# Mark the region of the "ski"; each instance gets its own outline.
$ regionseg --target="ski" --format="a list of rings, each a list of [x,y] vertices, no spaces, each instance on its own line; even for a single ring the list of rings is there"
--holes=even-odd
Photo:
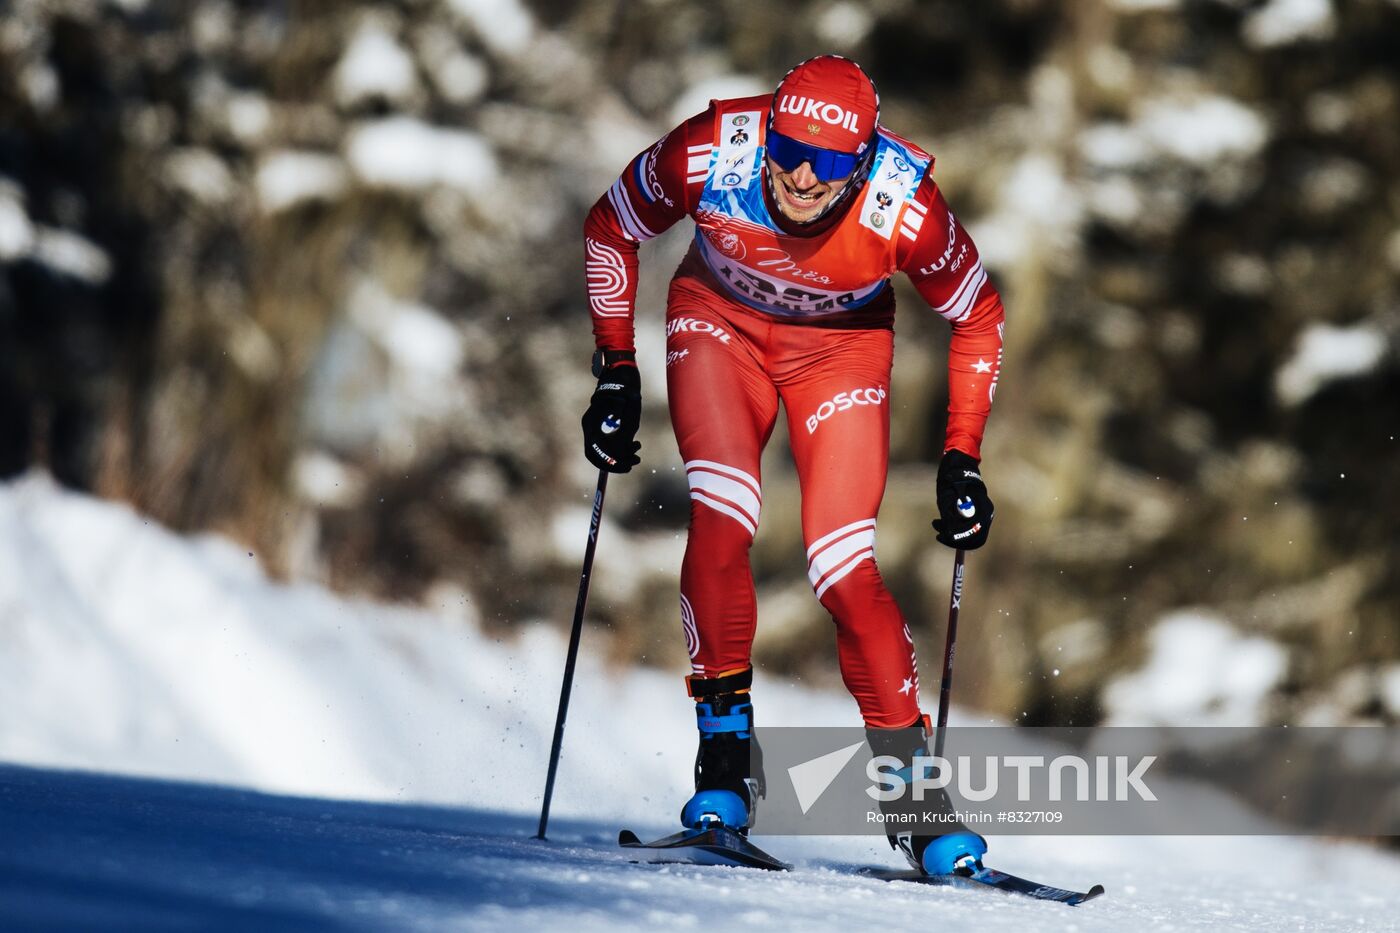
[[[1076,906],[1104,894],[1105,890],[1101,884],[1095,884],[1086,892],[1077,892],[1036,883],[1020,877],[979,865],[968,875],[973,881],[1005,891],[1029,896],[1037,899],[1058,901],[1071,906]]]
[[[1042,900],[1057,901],[1073,907],[1104,894],[1105,890],[1102,885],[1095,884],[1085,893],[1045,885],[975,863],[953,874],[945,875],[927,875],[914,870],[900,870],[868,869],[862,873],[888,881],[898,881],[937,885],[952,885],[972,883]]]
[[[731,866],[783,871],[790,870],[793,866],[770,855],[751,843],[742,835],[724,826],[716,826],[701,830],[697,829],[685,830],[644,844],[634,832],[625,829],[620,831],[618,840],[620,847],[637,850],[649,850],[658,854],[652,861]]]
[[[732,866],[781,871],[792,870],[792,865],[776,858],[751,843],[742,835],[724,826],[716,826],[712,828],[684,830],[648,843],[643,843],[633,831],[620,830],[618,841],[622,848],[654,852],[653,862]],[[860,873],[880,880],[909,882],[941,886],[956,885],[979,885],[1041,900],[1048,900],[1075,906],[1105,894],[1104,886],[1095,884],[1088,891],[1080,892],[1042,884],[976,863],[971,863],[948,875],[929,875],[913,870],[863,868]]]

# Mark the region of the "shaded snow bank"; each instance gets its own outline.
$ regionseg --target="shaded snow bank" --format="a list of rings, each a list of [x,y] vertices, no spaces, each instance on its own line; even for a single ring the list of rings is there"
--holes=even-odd
[[[16,762],[228,783],[266,790],[336,797],[450,802],[525,812],[538,806],[563,663],[563,639],[539,625],[512,643],[481,634],[467,595],[439,589],[429,612],[342,599],[311,585],[281,585],[267,580],[254,556],[215,536],[182,539],[127,508],[62,490],[36,474],[0,489],[0,710],[0,759]],[[650,798],[669,810],[687,796],[694,716],[678,676],[642,669],[620,677],[585,650],[578,672],[555,812],[620,817]],[[763,714],[768,722],[859,722],[851,701],[767,684]]]

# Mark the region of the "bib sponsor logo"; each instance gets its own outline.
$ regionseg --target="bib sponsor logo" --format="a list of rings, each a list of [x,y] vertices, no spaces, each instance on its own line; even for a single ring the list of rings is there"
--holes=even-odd
[[[830,277],[813,271],[805,270],[792,261],[788,253],[775,247],[758,247],[755,253],[766,254],[765,258],[756,260],[753,264],[761,268],[769,269],[776,273],[784,274],[801,281],[807,281],[823,285],[830,284]]]
[[[838,293],[805,289],[796,285],[787,285],[773,280],[766,275],[737,264],[723,263],[710,266],[732,291],[774,313],[796,316],[840,311],[850,306],[861,304],[882,287],[887,280],[883,280],[860,292],[850,291]]]
[[[714,229],[702,226],[702,230],[707,241],[722,253],[736,260],[743,260],[747,254],[746,246],[738,233],[732,230]]]
[[[838,413],[846,411],[856,406],[881,405],[888,394],[883,386],[856,389],[839,393],[831,399],[821,404],[814,413],[807,418],[806,424],[809,435],[815,433],[822,423]]]
[[[847,110],[841,106],[802,96],[786,95],[779,101],[778,113],[789,113],[807,120],[817,120],[830,125],[842,127],[856,134],[863,132],[859,124],[859,113]],[[821,127],[816,124],[809,124],[808,131],[816,134]]]
[[[668,321],[666,328],[668,338],[675,334],[694,333],[709,334],[723,344],[728,344],[732,336],[722,328],[706,320],[684,317]]]

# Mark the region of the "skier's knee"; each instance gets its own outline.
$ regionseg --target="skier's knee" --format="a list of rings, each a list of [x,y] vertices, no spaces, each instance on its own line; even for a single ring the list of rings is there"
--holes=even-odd
[[[724,538],[737,538],[746,550],[756,533],[761,511],[761,489],[758,479],[746,471],[710,460],[693,460],[686,463],[687,479],[691,504],[692,535],[701,526],[712,527]],[[741,531],[742,537],[735,535]]]
[[[820,603],[841,623],[867,615],[871,607],[885,601],[888,594],[872,556],[863,560],[838,580],[828,586],[818,585],[815,589]]]

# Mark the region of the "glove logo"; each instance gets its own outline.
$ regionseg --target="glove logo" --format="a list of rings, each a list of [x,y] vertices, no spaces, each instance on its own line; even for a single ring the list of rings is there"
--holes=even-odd
[[[957,500],[956,506],[959,514],[965,518],[972,518],[976,513],[976,508],[972,498],[966,496]]]
[[[600,427],[602,433],[607,434],[615,433],[621,426],[621,419],[615,414],[608,414],[603,420]]]
[[[970,537],[982,530],[983,526],[980,522],[962,532],[951,535],[955,541],[960,541]]]

